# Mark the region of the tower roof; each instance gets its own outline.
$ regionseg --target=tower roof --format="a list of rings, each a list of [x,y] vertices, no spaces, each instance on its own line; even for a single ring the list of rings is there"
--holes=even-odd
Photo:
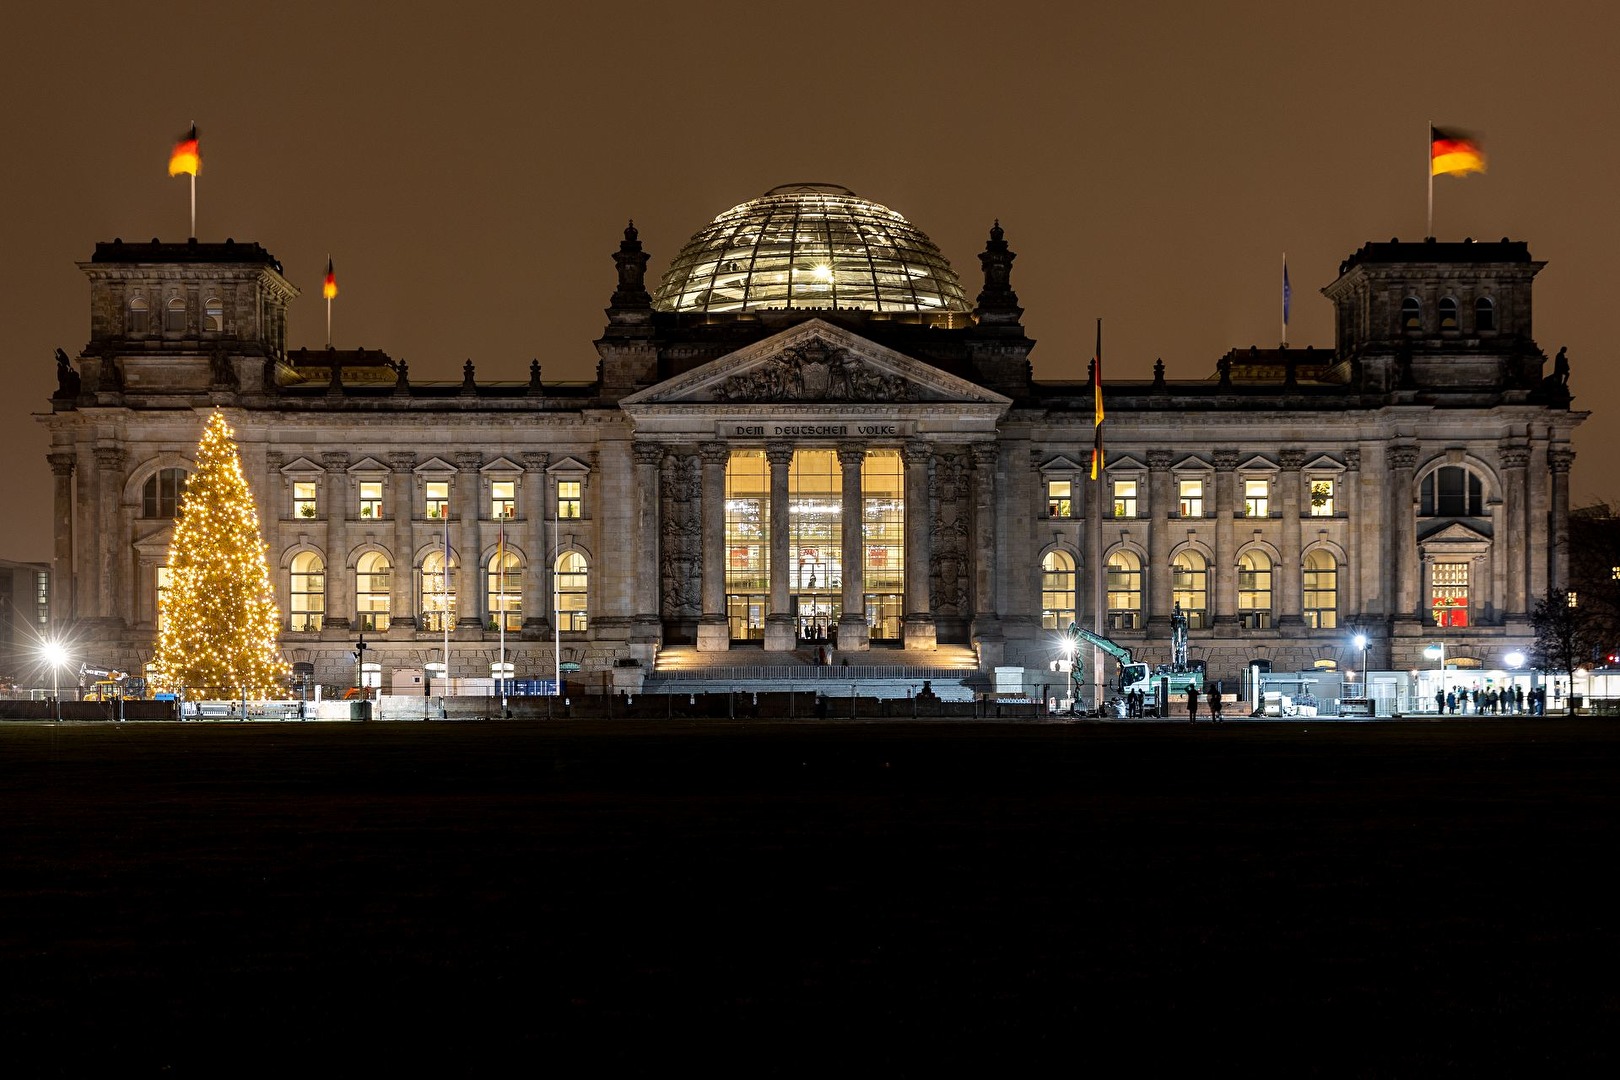
[[[656,310],[679,312],[729,312],[781,308],[860,309],[885,312],[965,312],[971,309],[957,276],[934,243],[896,211],[833,184],[809,183],[780,186],[722,213],[687,243],[664,276],[652,303]]]

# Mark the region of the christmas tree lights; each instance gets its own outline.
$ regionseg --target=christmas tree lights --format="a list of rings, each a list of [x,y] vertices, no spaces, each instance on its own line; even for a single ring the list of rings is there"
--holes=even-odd
[[[195,469],[188,479],[173,535],[169,557],[169,586],[160,594],[158,643],[155,664],[159,678],[173,688],[183,688],[189,698],[245,696],[256,699],[282,696],[289,668],[279,649],[280,613],[274,597],[256,506],[242,469],[232,429],[217,411],[208,420],[197,452]]]

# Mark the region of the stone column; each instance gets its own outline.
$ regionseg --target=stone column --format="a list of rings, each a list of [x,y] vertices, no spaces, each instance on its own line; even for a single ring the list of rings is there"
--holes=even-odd
[[[415,581],[414,534],[413,525],[414,511],[413,486],[416,458],[414,453],[390,453],[389,460],[391,470],[388,507],[394,525],[394,554],[390,582],[390,635],[409,637],[415,628],[414,608],[412,589]]]
[[[981,667],[993,667],[1001,662],[1004,640],[999,621],[995,588],[995,568],[997,553],[995,541],[994,498],[999,453],[995,445],[974,444],[971,449],[973,469],[973,545],[974,585],[972,638],[978,644]]]
[[[903,447],[904,473],[905,608],[904,617],[904,647],[909,650],[920,649],[933,650],[937,645],[937,629],[930,600],[931,543],[928,472],[931,449],[926,442],[915,440]]]
[[[1301,553],[1302,507],[1302,469],[1307,457],[1303,449],[1284,449],[1280,454],[1279,496],[1282,508],[1282,527],[1280,537],[1279,598],[1277,625],[1281,628],[1304,626]]]
[[[73,602],[75,575],[73,551],[74,517],[72,481],[76,456],[67,452],[52,452],[48,457],[54,480],[53,516],[54,520],[54,542],[50,589],[50,614],[52,635],[58,634],[76,617]]]
[[[325,473],[326,560],[325,571],[325,609],[323,624],[327,630],[348,630],[354,609],[352,570],[347,563],[347,521],[349,502],[350,479],[346,471],[350,461],[350,455],[340,451],[321,454]]]
[[[1549,449],[1549,464],[1552,479],[1550,517],[1548,535],[1549,569],[1550,579],[1558,589],[1567,589],[1569,585],[1568,550],[1569,474],[1576,453],[1569,446],[1554,446]]]
[[[700,445],[701,469],[701,611],[698,628],[698,647],[700,651],[725,651],[729,649],[729,627],[725,613],[724,504],[725,468],[729,458],[729,446],[722,442],[705,442]]]
[[[1361,452],[1359,448],[1347,448],[1344,452],[1346,467],[1342,492],[1338,495],[1343,501],[1342,509],[1346,512],[1349,527],[1346,533],[1346,553],[1350,565],[1341,569],[1339,580],[1341,592],[1339,607],[1342,616],[1347,623],[1361,627],[1364,608],[1361,570],[1363,559],[1362,532],[1367,523],[1363,520],[1361,492]]]
[[[124,475],[125,451],[112,447],[100,447],[95,450],[98,478],[98,517],[97,540],[99,579],[96,583],[97,608],[96,613],[112,625],[123,625],[125,621],[119,609],[118,599],[122,594],[122,548],[127,540],[122,531],[119,511]]]
[[[1418,447],[1414,444],[1389,445],[1386,452],[1389,476],[1389,521],[1384,533],[1387,544],[1384,561],[1390,572],[1394,620],[1410,625],[1421,623],[1418,612],[1421,571],[1417,556],[1413,502],[1414,476]]]
[[[1172,594],[1169,561],[1169,514],[1176,504],[1171,488],[1170,467],[1173,455],[1171,449],[1148,449],[1149,480],[1148,505],[1149,512],[1147,585],[1146,600],[1147,626],[1154,631],[1153,637],[1169,637]]]
[[[857,444],[842,444],[836,449],[842,470],[841,506],[842,540],[842,611],[838,625],[838,648],[844,651],[869,649],[870,628],[866,620],[864,598],[864,509],[861,471],[865,456],[865,447]]]
[[[766,458],[770,468],[769,523],[770,548],[769,552],[770,598],[765,630],[765,648],[769,651],[791,651],[796,643],[796,631],[789,598],[791,520],[789,510],[789,473],[793,451],[792,444],[785,442],[770,442],[766,448]]]
[[[1497,539],[1504,571],[1504,593],[1501,598],[1507,620],[1523,623],[1529,610],[1528,582],[1530,577],[1528,557],[1529,542],[1528,479],[1529,448],[1521,444],[1504,444],[1499,449],[1499,457],[1505,476],[1504,521]]]
[[[460,523],[454,533],[459,551],[459,566],[456,573],[456,600],[459,610],[455,630],[480,631],[484,623],[484,598],[482,589],[480,512],[481,496],[481,454],[474,452],[463,452],[455,454],[458,471],[454,481],[452,497]]]
[[[1213,454],[1216,521],[1214,532],[1212,579],[1213,599],[1213,626],[1229,630],[1235,630],[1238,620],[1236,611],[1234,513],[1236,508],[1235,493],[1235,470],[1239,456],[1234,449],[1216,449]]]
[[[547,452],[524,452],[522,456],[525,469],[522,499],[526,528],[521,534],[529,551],[528,564],[523,578],[522,605],[523,621],[522,636],[525,640],[549,638],[552,632],[550,620],[551,604],[550,575],[552,571],[553,552],[547,541],[547,532],[551,524],[546,471],[550,456]]]
[[[658,443],[637,441],[632,444],[635,485],[633,515],[635,581],[632,602],[633,619],[632,640],[641,644],[646,654],[639,659],[650,662],[661,635],[659,572],[660,528],[659,506],[660,486],[660,468],[666,448]]]

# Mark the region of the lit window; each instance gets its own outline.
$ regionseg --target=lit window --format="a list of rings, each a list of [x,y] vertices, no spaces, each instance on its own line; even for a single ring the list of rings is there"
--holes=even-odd
[[[178,467],[160,470],[147,480],[143,488],[142,503],[142,517],[150,519],[172,519],[177,516],[187,477],[186,472]]]
[[[1113,481],[1114,509],[1113,517],[1118,518],[1135,518],[1137,514],[1137,500],[1138,482],[1133,480]]]
[[[293,486],[293,513],[296,518],[314,518],[317,513],[317,494],[318,486],[316,481],[294,481]]]
[[[770,512],[769,491],[769,470],[764,451],[759,449],[740,449],[731,451],[726,467],[725,514],[725,581],[728,623],[732,640],[763,639],[766,603],[769,591]]]
[[[449,493],[450,485],[448,481],[427,481],[424,486],[425,494],[425,517],[436,520],[447,518],[448,513]]]
[[[1463,466],[1445,466],[1424,477],[1420,487],[1420,515],[1425,516],[1455,517],[1460,516],[1481,516],[1483,512],[1483,486],[1480,478]]]
[[[130,299],[128,306],[128,333],[134,335],[143,335],[149,333],[150,329],[149,307],[145,299],[139,295]]]
[[[1253,518],[1264,518],[1269,516],[1269,479],[1248,479],[1244,480],[1245,516]]]
[[[497,627],[503,625],[508,632],[522,630],[521,598],[522,594],[522,570],[520,558],[510,550],[503,550],[492,555],[486,567],[487,607],[491,624]]]
[[[383,517],[383,483],[379,481],[360,481],[359,486],[359,514],[362,519],[377,519]]]
[[[1334,480],[1329,478],[1310,480],[1310,516],[1321,517],[1331,517],[1334,513]]]
[[[292,559],[290,581],[290,630],[295,631],[318,631],[322,628],[324,616],[324,563],[320,556],[311,552],[301,552]]]
[[[1437,562],[1432,564],[1431,581],[1431,609],[1434,625],[1444,627],[1463,627],[1469,625],[1469,604],[1470,564],[1466,562]]]
[[[1409,296],[1403,300],[1401,307],[1401,326],[1404,331],[1409,333],[1421,330],[1421,303],[1417,298]]]
[[[1182,518],[1202,518],[1204,513],[1203,504],[1204,482],[1200,479],[1179,481],[1179,513]]]
[[[1331,629],[1337,627],[1337,562],[1331,553],[1318,547],[1306,556],[1303,567],[1303,616],[1306,626],[1317,629]]]
[[[1141,561],[1132,551],[1120,550],[1108,556],[1106,572],[1108,619],[1110,628],[1117,630],[1139,628],[1143,606]]]
[[[491,485],[491,514],[494,519],[510,518],[515,516],[516,508],[516,481],[494,481]]]
[[[556,560],[556,611],[558,629],[565,631],[583,631],[587,629],[588,561],[579,552],[565,552]]]
[[[558,517],[566,519],[579,519],[582,515],[582,481],[559,481],[557,485],[558,511]]]
[[[1445,330],[1455,330],[1458,326],[1458,304],[1455,298],[1447,296],[1441,299],[1437,307],[1440,329]]]
[[[1272,592],[1272,561],[1263,551],[1253,550],[1240,557],[1238,568],[1238,602],[1240,626],[1245,629],[1263,629],[1271,626]]]
[[[456,562],[453,556],[449,562],[450,573],[446,573],[446,560],[443,550],[427,552],[421,563],[418,609],[418,629],[441,632],[446,628],[447,615],[449,622],[453,625],[456,609],[455,568]]]
[[[1072,482],[1067,480],[1054,480],[1047,482],[1048,517],[1056,519],[1065,519],[1073,517]]]
[[[165,332],[183,332],[186,328],[186,303],[181,297],[172,297],[167,304],[165,314]]]
[[[1201,629],[1208,626],[1208,573],[1207,562],[1201,553],[1195,550],[1187,550],[1177,554],[1172,560],[1172,604],[1179,604],[1183,613],[1187,617],[1189,629]]]
[[[1075,566],[1073,558],[1067,553],[1060,551],[1051,551],[1042,560],[1042,627],[1048,630],[1065,630],[1076,621],[1075,598]]]
[[[211,297],[204,301],[203,331],[224,331],[223,304],[218,297]]]
[[[1475,324],[1475,331],[1487,333],[1496,331],[1495,308],[1494,302],[1489,297],[1480,297],[1475,300],[1474,308]]]
[[[1574,591],[1569,591],[1566,595],[1566,606],[1569,608],[1578,608],[1578,594]]]
[[[390,623],[390,605],[391,565],[387,556],[375,551],[362,554],[356,563],[356,593],[360,631],[382,632],[388,630]]]

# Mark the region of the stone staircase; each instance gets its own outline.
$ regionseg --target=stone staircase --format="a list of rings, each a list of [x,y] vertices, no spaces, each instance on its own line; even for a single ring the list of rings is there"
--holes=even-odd
[[[878,648],[862,652],[832,650],[830,664],[818,664],[812,648],[778,653],[739,647],[722,653],[701,652],[687,645],[660,649],[653,670],[644,681],[642,693],[810,692],[841,696],[855,695],[872,698],[905,698],[920,692],[925,681],[942,700],[968,701],[989,688],[988,680],[979,673],[976,654],[969,646],[943,645],[924,651]]]

